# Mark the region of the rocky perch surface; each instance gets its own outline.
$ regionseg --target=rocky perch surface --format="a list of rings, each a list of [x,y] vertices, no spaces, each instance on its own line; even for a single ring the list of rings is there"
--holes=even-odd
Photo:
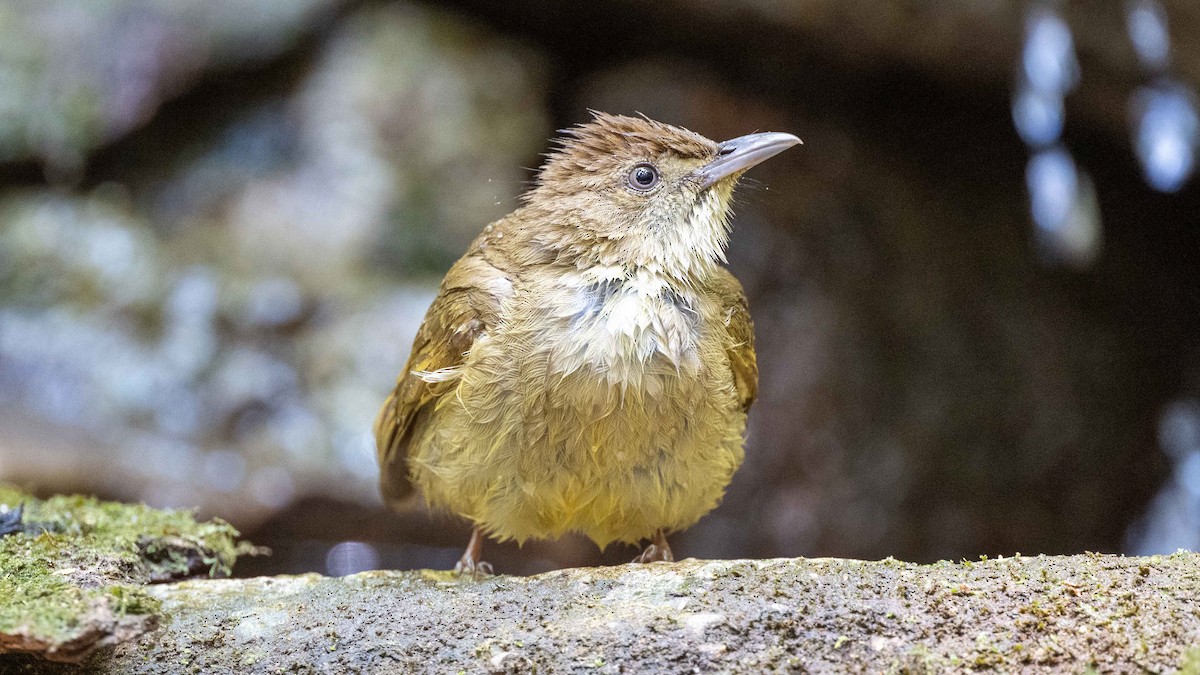
[[[222,522],[197,523],[187,512],[163,512],[78,498],[31,499],[11,489],[0,492],[0,573],[0,672],[113,672],[130,673],[421,672],[961,672],[986,669],[1029,672],[1200,672],[1200,555],[1188,553],[1142,558],[1097,555],[1017,557],[933,565],[829,559],[701,561],[562,570],[533,577],[457,578],[446,572],[371,572],[338,578],[315,575],[237,579],[172,579],[226,575],[235,557],[251,547],[235,544],[236,532]]]

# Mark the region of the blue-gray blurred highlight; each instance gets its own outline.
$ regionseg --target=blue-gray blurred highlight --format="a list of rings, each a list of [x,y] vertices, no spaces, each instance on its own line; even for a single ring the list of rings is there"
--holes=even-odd
[[[1135,127],[1134,134],[1135,148],[1148,184],[1162,192],[1176,192],[1188,181],[1194,170],[1200,130],[1200,118],[1197,114],[1196,98],[1193,92],[1178,83],[1164,81],[1140,89],[1133,95],[1131,106]]]

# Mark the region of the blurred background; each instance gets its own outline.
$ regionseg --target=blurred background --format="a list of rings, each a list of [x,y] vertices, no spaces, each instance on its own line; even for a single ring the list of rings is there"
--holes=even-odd
[[[386,512],[377,496],[371,422],[407,355],[410,341],[444,271],[485,223],[512,210],[555,129],[587,119],[586,109],[645,114],[721,139],[759,130],[794,131],[806,144],[755,169],[740,192],[729,263],[747,289],[757,329],[762,388],[751,414],[747,458],[720,508],[673,541],[678,555],[700,557],[841,556],[914,560],[1085,551],[1148,553],[1200,548],[1200,184],[1194,175],[1199,127],[1200,5],[1190,0],[1039,2],[951,0],[724,0],[639,2],[259,0],[13,0],[0,4],[0,477],[45,493],[75,491],[222,516],[275,554],[241,563],[240,574],[453,566],[469,530],[455,520]],[[555,543],[489,546],[485,556],[503,573],[629,560],[635,551],[571,538]]]

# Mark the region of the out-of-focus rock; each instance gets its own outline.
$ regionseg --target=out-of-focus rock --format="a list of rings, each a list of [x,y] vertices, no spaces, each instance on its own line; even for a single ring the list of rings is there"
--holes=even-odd
[[[85,432],[92,442],[66,445],[35,436],[55,433],[37,422],[0,440],[0,463],[7,476],[63,489],[58,480],[80,478],[55,466],[87,466],[91,483],[161,506],[196,505],[244,520],[278,508],[300,494],[319,490],[354,500],[377,501],[371,421],[401,367],[434,288],[426,272],[441,272],[483,225],[511,209],[530,161],[543,146],[547,124],[540,106],[536,58],[460,19],[403,5],[363,8],[338,24],[286,99],[254,104],[198,147],[181,148],[149,176],[130,171],[127,180],[73,195],[32,188],[0,195],[0,385],[0,397],[25,414]],[[29,441],[46,452],[28,452]],[[71,458],[87,445],[86,458]]]
[[[16,0],[0,5],[0,162],[34,158],[58,172],[77,171],[91,150],[118,137],[148,120],[163,102],[175,96],[206,71],[216,68],[234,67],[276,56],[332,13],[343,0],[217,0],[199,3],[176,0],[98,0],[80,3],[69,0]]]
[[[865,0],[782,3],[771,0],[751,0],[686,2],[679,0],[668,0],[671,12],[693,13],[701,20],[730,24],[732,30],[745,34],[765,26],[793,36],[791,42],[775,42],[778,48],[791,44],[798,52],[829,54],[850,68],[870,69],[885,68],[897,62],[961,83],[1004,77],[1012,51],[1019,44],[1022,3],[1009,1],[980,3],[969,0],[951,0],[947,2],[925,2],[918,0],[889,0],[881,3]]]
[[[642,53],[665,41],[671,52],[698,57],[746,79],[761,90],[779,87],[771,95],[802,95],[817,89],[835,98],[866,99],[855,87],[838,86],[850,78],[884,87],[913,72],[925,81],[959,92],[963,99],[984,103],[997,94],[1003,97],[1020,71],[1024,36],[1029,15],[1050,7],[1066,18],[1068,47],[1078,53],[1085,84],[1068,100],[1071,116],[1105,132],[1123,134],[1128,123],[1126,99],[1136,87],[1165,73],[1140,65],[1130,33],[1130,12],[1141,3],[1161,7],[1167,20],[1165,35],[1170,50],[1165,69],[1194,88],[1200,87],[1200,7],[1190,0],[1153,0],[1149,3],[1088,0],[1072,3],[957,0],[934,2],[923,0],[820,0],[808,2],[779,2],[775,0],[668,0],[650,5],[615,0],[593,3],[584,12],[572,5],[549,5],[531,0],[500,4],[477,0],[447,0],[505,23],[578,57],[591,58],[607,52],[594,43],[610,42],[613,51]]]
[[[261,173],[214,205],[238,252],[240,267],[289,275],[314,288],[325,288],[375,262],[392,275],[444,269],[486,223],[510,211],[526,175],[520,166],[540,150],[548,125],[541,111],[535,58],[473,26],[440,14],[402,5],[365,10],[348,17],[332,35],[293,99],[275,114],[291,139],[290,158],[275,170]]]

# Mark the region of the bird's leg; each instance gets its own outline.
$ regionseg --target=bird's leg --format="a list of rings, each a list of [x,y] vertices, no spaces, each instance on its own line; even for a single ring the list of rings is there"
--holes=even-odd
[[[639,556],[632,561],[635,563],[645,563],[661,561],[666,562],[674,562],[674,557],[663,530],[661,529],[656,531],[651,543],[647,546]]]
[[[474,526],[471,537],[466,549],[455,567],[455,573],[460,576],[470,574],[473,578],[477,578],[481,575],[492,575],[494,572],[491,564],[481,560],[484,536],[480,527]]]

